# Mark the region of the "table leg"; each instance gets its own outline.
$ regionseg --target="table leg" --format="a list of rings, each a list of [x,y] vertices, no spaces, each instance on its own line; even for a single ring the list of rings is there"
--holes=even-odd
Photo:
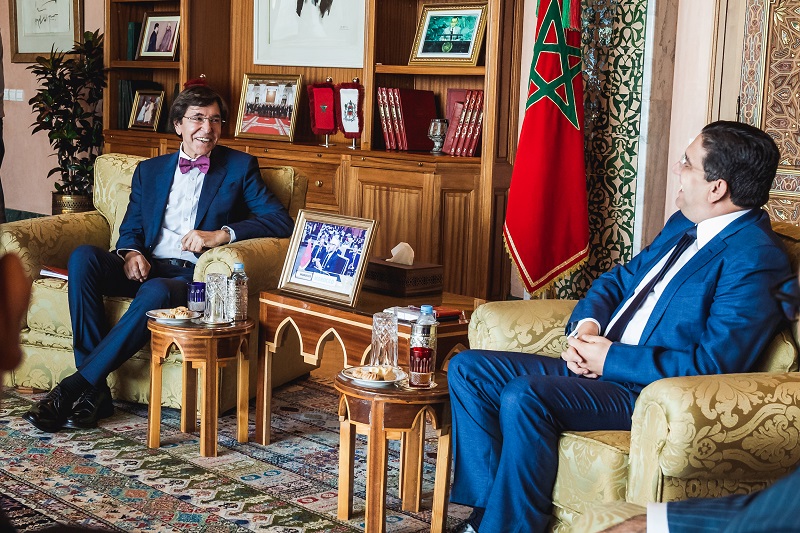
[[[237,442],[244,443],[248,441],[248,426],[249,422],[248,418],[249,410],[249,360],[247,356],[248,344],[245,336],[240,344],[238,349],[237,382]]]
[[[367,471],[366,486],[365,533],[385,533],[386,512],[385,507],[386,485],[387,453],[388,446],[384,430],[385,403],[378,401],[372,405],[367,447]]]
[[[217,457],[218,405],[217,380],[218,370],[216,348],[216,341],[211,342],[208,360],[202,364],[203,386],[201,406],[200,455],[206,457]]]
[[[432,518],[431,533],[442,533],[446,531],[446,524],[448,505],[448,494],[450,483],[451,451],[451,426],[443,427],[439,434],[435,478],[434,492],[432,508]]]
[[[401,455],[402,466],[401,499],[403,511],[420,512],[422,469],[424,448],[425,416],[424,411],[416,420],[411,430],[404,434],[402,456]]]
[[[271,438],[271,412],[272,370],[273,353],[269,348],[265,347],[259,349],[257,368],[258,373],[257,384],[256,409],[256,432],[255,441],[262,445],[269,445]]]
[[[340,443],[339,466],[338,499],[337,518],[340,520],[348,520],[352,517],[353,503],[354,479],[354,456],[356,435],[353,426],[349,420],[340,421]]]
[[[182,366],[182,386],[181,431],[185,433],[193,433],[197,431],[197,371],[193,366],[193,362],[184,360]]]
[[[162,396],[162,361],[156,353],[152,353],[150,365],[150,398],[148,408],[148,434],[147,443],[149,448],[158,448],[160,444],[161,394]]]

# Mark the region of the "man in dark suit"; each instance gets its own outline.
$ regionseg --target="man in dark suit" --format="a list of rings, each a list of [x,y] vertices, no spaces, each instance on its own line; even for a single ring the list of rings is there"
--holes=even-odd
[[[234,241],[262,237],[289,237],[294,222],[276,197],[268,191],[261,179],[256,159],[250,155],[217,145],[228,110],[218,93],[201,84],[185,89],[175,100],[170,111],[170,120],[182,142],[179,152],[150,159],[139,164],[132,178],[130,199],[114,252],[87,245],[77,248],[70,257],[68,290],[77,372],[61,381],[46,397],[34,405],[23,417],[43,431],[56,431],[62,427],[95,428],[98,420],[114,413],[106,377],[146,344],[149,338],[146,314],[148,310],[186,305],[186,283],[192,280],[195,263],[204,250]],[[116,325],[110,327],[105,316],[103,295],[133,297],[132,304]]]
[[[561,431],[629,430],[635,401],[642,387],[663,377],[749,371],[782,322],[781,308],[769,291],[790,275],[789,262],[765,212],[758,208],[766,202],[779,160],[778,148],[769,136],[754,127],[732,122],[716,122],[705,127],[676,166],[681,185],[676,202],[680,211],[671,217],[655,241],[630,261],[597,278],[585,298],[576,305],[567,330],[569,346],[560,359],[528,354],[469,350],[452,358],[448,371],[453,416],[455,469],[451,500],[475,508],[467,530],[479,528],[482,533],[546,531],[550,517],[552,496],[558,462],[557,443]]]

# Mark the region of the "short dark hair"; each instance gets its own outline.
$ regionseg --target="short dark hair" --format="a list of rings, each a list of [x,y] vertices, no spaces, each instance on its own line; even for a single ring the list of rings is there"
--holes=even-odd
[[[228,109],[227,105],[221,96],[215,91],[208,86],[200,85],[193,85],[183,90],[175,99],[170,109],[169,119],[171,124],[181,123],[184,116],[188,108],[192,106],[201,107],[206,107],[211,105],[216,102],[219,107],[222,120],[227,122],[228,116]]]
[[[732,202],[737,206],[743,208],[754,208],[763,206],[768,200],[769,192],[776,174],[780,158],[778,147],[772,138],[765,132],[753,126],[744,123],[729,121],[719,121],[708,124],[701,132],[703,148],[707,151],[702,163],[707,182],[722,179],[726,181]]]

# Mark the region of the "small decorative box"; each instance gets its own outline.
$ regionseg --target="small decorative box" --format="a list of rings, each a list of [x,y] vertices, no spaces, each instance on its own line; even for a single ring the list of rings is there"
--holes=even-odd
[[[384,259],[370,259],[365,275],[362,287],[371,291],[394,296],[409,296],[433,294],[440,294],[443,290],[443,269],[442,265],[419,263],[411,265],[406,265],[388,262]]]

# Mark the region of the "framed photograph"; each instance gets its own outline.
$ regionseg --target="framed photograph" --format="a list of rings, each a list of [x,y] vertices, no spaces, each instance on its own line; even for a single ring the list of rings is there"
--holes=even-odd
[[[421,64],[463,66],[476,66],[485,32],[487,13],[487,3],[454,4],[424,4],[409,62],[410,65]]]
[[[365,0],[254,0],[254,63],[272,65],[364,68],[364,53],[366,4]]]
[[[153,12],[145,14],[136,55],[136,59],[153,59],[174,60],[176,56],[179,31],[180,17],[179,13]]]
[[[288,75],[244,74],[239,108],[236,125],[235,136],[248,138],[280,140],[289,142],[293,140],[302,79],[301,75]]]
[[[34,63],[37,56],[49,54],[53,48],[62,52],[66,52],[72,49],[76,41],[80,40],[82,29],[82,0],[51,0],[47,1],[37,0],[9,0],[11,33],[11,62],[20,63]]]
[[[164,98],[164,91],[150,90],[137,90],[135,95],[128,127],[131,129],[139,129],[151,131],[156,131],[158,126],[159,120]]]
[[[278,286],[282,290],[319,299],[325,301],[353,306],[357,300],[369,259],[376,223],[372,220],[300,209]]]

